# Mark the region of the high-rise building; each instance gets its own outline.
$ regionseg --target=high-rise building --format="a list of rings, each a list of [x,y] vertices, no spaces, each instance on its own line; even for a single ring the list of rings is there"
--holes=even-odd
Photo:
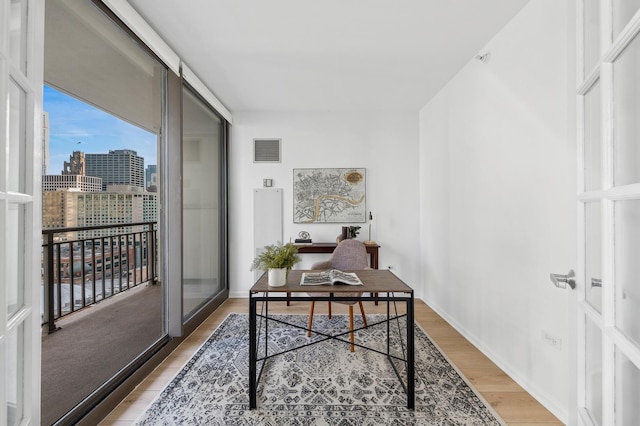
[[[145,192],[142,188],[125,185],[114,185],[107,188],[107,192],[97,193],[77,193],[77,227],[119,224],[126,224],[157,221],[157,194]],[[96,229],[98,230],[78,231],[78,238],[91,238],[108,235],[112,232],[106,229]]]
[[[73,227],[77,226],[77,198],[78,190],[69,189],[65,190],[47,191],[42,193],[42,227],[45,229]],[[76,234],[68,237],[74,238]]]
[[[74,151],[70,157],[70,159],[68,162],[64,161],[64,167],[61,175],[86,175],[85,170],[86,165],[85,154],[80,151]]]
[[[109,154],[85,154],[85,174],[88,176],[93,176],[102,178],[103,191],[109,185],[128,185],[143,188],[145,187],[144,162],[144,158],[138,156],[136,151],[127,149],[121,150],[109,150]]]
[[[72,189],[43,192],[43,228],[80,227],[119,224],[126,224],[157,221],[157,194],[145,192],[142,188],[125,185],[115,185],[107,187],[107,192],[82,192],[76,189]],[[111,231],[107,229],[95,229],[97,230],[78,231],[67,238],[89,238],[110,235]]]
[[[55,191],[67,189],[73,189],[78,191],[93,192],[98,192],[102,191],[102,179],[94,176],[85,176],[84,171],[85,164],[84,153],[78,151],[74,151],[69,160],[64,162],[64,169],[61,175],[42,175],[42,191]]]
[[[68,189],[73,189],[85,192],[98,192],[102,191],[102,179],[98,177],[79,175],[44,175],[42,178],[42,188],[43,192],[50,191],[54,191]]]
[[[157,165],[148,165],[145,170],[145,187],[148,191],[153,192],[157,192]]]
[[[91,176],[85,176],[85,160],[84,153],[78,151],[74,151],[68,162],[64,162],[64,169],[61,175],[43,175],[42,180],[42,191],[53,191],[70,189],[87,192],[98,192],[102,190],[102,178]]]

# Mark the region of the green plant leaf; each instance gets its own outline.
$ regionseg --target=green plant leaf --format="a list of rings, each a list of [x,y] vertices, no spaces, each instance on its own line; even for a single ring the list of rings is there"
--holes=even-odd
[[[283,244],[280,242],[276,243],[278,244],[265,246],[265,250],[254,259],[251,266],[251,270],[259,269],[266,271],[273,268],[283,268],[290,269],[301,260],[298,254],[298,248],[292,243]]]

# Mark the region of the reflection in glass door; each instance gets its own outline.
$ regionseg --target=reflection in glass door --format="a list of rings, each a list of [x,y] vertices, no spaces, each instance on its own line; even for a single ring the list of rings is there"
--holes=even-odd
[[[187,320],[225,288],[222,277],[222,219],[224,212],[221,187],[222,189],[223,161],[224,121],[186,86],[183,90],[183,134],[182,147],[183,169],[183,320]]]

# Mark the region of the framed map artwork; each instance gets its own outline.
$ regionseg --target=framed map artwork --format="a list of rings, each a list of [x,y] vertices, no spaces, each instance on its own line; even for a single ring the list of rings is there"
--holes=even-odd
[[[361,223],[366,222],[366,181],[365,168],[306,168],[302,169],[293,169],[293,191],[294,223]]]

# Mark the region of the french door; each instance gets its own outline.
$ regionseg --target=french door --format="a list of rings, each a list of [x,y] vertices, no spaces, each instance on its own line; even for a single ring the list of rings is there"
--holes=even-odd
[[[578,367],[578,423],[588,425],[636,425],[640,416],[640,29],[640,0],[579,0],[578,5],[578,113],[579,165],[578,192],[579,260],[577,293],[578,319],[577,363]]]
[[[40,191],[42,123],[42,75],[44,2],[33,0],[0,0],[0,270],[0,425],[40,424],[40,271],[41,224]]]

